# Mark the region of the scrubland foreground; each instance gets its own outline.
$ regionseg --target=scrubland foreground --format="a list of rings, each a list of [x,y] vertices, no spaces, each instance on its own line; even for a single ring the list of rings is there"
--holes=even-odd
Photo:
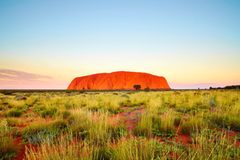
[[[205,90],[201,91],[178,91],[156,92],[87,92],[83,93],[75,92],[43,92],[0,94],[0,160],[12,159],[41,160],[96,160],[149,160],[156,159],[160,160],[171,159],[202,159],[200,160],[212,159],[216,160],[223,159],[240,159],[240,90],[219,90],[209,91]]]

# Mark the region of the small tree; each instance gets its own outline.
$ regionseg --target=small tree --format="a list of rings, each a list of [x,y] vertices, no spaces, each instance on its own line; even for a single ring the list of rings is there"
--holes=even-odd
[[[151,88],[147,87],[143,90],[146,91],[150,91],[150,89]]]
[[[137,84],[136,84],[132,86],[134,87],[132,88],[135,88],[135,90],[140,90],[141,89],[141,85]]]

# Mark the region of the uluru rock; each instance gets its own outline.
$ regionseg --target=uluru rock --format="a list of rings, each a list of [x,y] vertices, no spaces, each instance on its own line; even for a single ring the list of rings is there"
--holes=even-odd
[[[147,88],[152,89],[158,89],[169,90],[170,88],[167,81],[164,77],[160,76],[153,75],[148,73],[137,72],[119,71],[118,72],[106,73],[101,73],[84,76],[73,79],[69,86],[68,85],[68,90],[132,90],[134,89],[133,85],[140,85],[142,90],[143,89]]]

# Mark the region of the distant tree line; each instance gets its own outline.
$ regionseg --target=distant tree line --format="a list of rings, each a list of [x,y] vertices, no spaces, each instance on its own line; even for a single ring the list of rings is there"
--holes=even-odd
[[[208,88],[211,90],[214,89],[240,89],[240,85],[230,85],[232,86],[219,87],[215,87],[217,88],[212,87]]]

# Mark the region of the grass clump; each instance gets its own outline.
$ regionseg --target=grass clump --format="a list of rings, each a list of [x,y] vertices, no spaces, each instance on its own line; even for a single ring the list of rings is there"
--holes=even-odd
[[[93,119],[91,122],[91,125],[89,129],[89,135],[88,139],[89,143],[94,145],[103,146],[111,140],[111,133],[109,131],[109,126],[110,126],[108,122],[108,114],[103,112],[104,113],[99,113],[93,117],[97,116],[95,117],[97,117],[94,121],[94,118]]]
[[[3,120],[4,121],[0,121],[0,159],[3,160],[9,160],[13,158],[16,154],[18,150],[18,145],[17,147],[15,143],[14,145],[14,141],[11,135],[11,129],[8,125],[7,121]]]
[[[154,136],[162,136],[171,137],[175,135],[176,131],[175,125],[177,120],[177,118],[173,112],[171,111],[169,111],[162,115],[154,114],[153,112],[149,114],[150,113],[147,113],[143,114],[135,129],[134,130],[134,135],[139,136],[145,136],[149,137]]]
[[[157,151],[157,142],[152,140],[149,141],[145,139],[140,139],[142,138],[137,139],[133,138],[134,139],[127,139],[119,142],[114,152],[114,159],[119,160],[131,160],[133,159],[144,160],[157,158],[156,156],[155,158]],[[143,151],[145,152],[142,152]]]
[[[141,116],[141,118],[139,122],[138,122],[136,127],[134,128],[133,133],[136,136],[144,136],[148,137],[152,136],[152,130],[155,129],[160,125],[160,121],[157,120],[160,120],[156,117],[152,117],[154,116],[152,115],[147,112],[145,113]],[[154,126],[155,128],[153,128],[153,121],[155,122]]]
[[[160,116],[161,122],[159,128],[157,128],[156,133],[155,131],[156,135],[158,135],[170,137],[174,136],[176,132],[175,124],[177,119],[176,120],[176,116],[175,113],[171,110],[170,110],[164,114]]]
[[[9,160],[16,156],[17,150],[18,152],[18,148],[14,143],[13,138],[5,136],[0,136],[0,160]]]
[[[181,127],[182,131],[180,131],[184,134],[190,135],[194,133],[199,132],[204,128],[207,128],[207,124],[202,117],[191,117],[189,118],[181,124]]]
[[[189,149],[187,158],[196,159],[239,159],[240,157],[240,148],[233,146],[236,145],[227,139],[227,135],[223,132],[219,132],[215,130],[204,129],[200,131],[200,132],[193,135],[193,140],[196,145],[196,147],[190,148]]]
[[[24,141],[32,144],[36,144],[41,143],[47,141],[51,141],[61,134],[62,133],[67,129],[67,123],[64,121],[54,121],[56,122],[52,122],[49,124],[43,124],[39,123],[31,125],[25,128],[24,129],[22,132],[23,139]]]
[[[21,110],[14,108],[15,109],[11,109],[11,110],[7,112],[6,116],[9,117],[20,117],[21,116],[23,112]]]
[[[138,92],[112,92],[86,91],[83,95],[78,92],[47,92],[21,93],[9,95],[0,95],[0,117],[4,119],[0,126],[0,145],[1,153],[0,157],[6,159],[12,159],[17,150],[14,145],[14,137],[19,136],[19,128],[21,128],[21,132],[24,142],[36,144],[37,150],[30,147],[26,149],[26,159],[66,160],[91,159],[131,160],[168,159],[240,159],[239,134],[236,137],[236,131],[240,131],[240,99],[238,90],[203,90],[198,91]],[[44,124],[40,123],[41,117],[53,117],[46,120],[61,119]],[[22,95],[28,98],[24,100],[21,97],[16,100],[15,95]],[[26,114],[23,105],[31,107]],[[120,112],[124,112],[115,116],[112,115]],[[129,134],[125,127],[129,128]],[[180,131],[184,134],[189,135],[181,135]],[[22,116],[20,119],[16,116]]]
[[[70,133],[67,137],[64,137],[62,136],[58,138],[51,143],[45,143],[39,144],[37,153],[33,148],[26,148],[26,155],[25,159],[28,160],[38,159],[45,160],[72,160],[85,159],[87,160],[87,158],[84,158],[84,154],[88,153],[89,152],[89,148],[86,143],[82,142],[77,143],[73,143],[70,139],[74,139]],[[88,155],[85,155],[85,157],[88,157]]]
[[[56,107],[47,107],[43,106],[39,105],[41,106],[36,106],[34,109],[34,111],[40,115],[40,116],[44,118],[49,117],[53,117],[57,112],[58,111]]]
[[[126,136],[127,135],[127,131],[124,125],[117,125],[115,126],[109,125],[107,133],[108,131],[110,134],[111,140],[114,141],[112,140],[117,140],[121,138],[122,137]]]
[[[69,130],[73,135],[73,136],[83,140],[89,136],[89,129],[91,126],[91,113],[80,109],[76,109],[78,110],[74,110],[71,112],[71,116],[68,117],[67,121],[69,126]]]
[[[62,111],[61,114],[63,119],[68,119],[71,115],[71,113],[70,112],[65,110],[66,111]]]
[[[73,135],[75,137],[82,140],[86,140],[90,143],[95,145],[99,145],[101,146],[109,141],[113,141],[118,139],[126,135],[127,135],[127,131],[125,127],[126,126],[121,125],[113,126],[115,125],[110,125],[108,121],[108,113],[104,112],[94,112],[81,109],[76,109],[78,110],[73,110],[71,116],[68,118],[69,130]]]
[[[88,157],[90,158],[91,156],[91,159],[96,160],[112,160],[113,158],[113,154],[114,150],[109,146],[100,146],[102,147],[97,147],[92,149],[92,154]]]
[[[210,119],[212,124],[217,126],[218,127],[219,127],[232,130],[239,131],[240,131],[240,119],[239,115],[225,114],[216,113],[212,115],[211,114]]]
[[[131,139],[126,139],[119,141],[113,152],[113,158],[111,159],[120,160],[131,160],[135,159],[140,160],[161,159],[177,159],[177,154],[179,154],[180,155],[183,150],[177,146],[173,146],[166,144],[164,144],[152,139],[149,140],[145,138],[129,138]]]
[[[6,114],[7,117],[20,117],[26,110],[27,112],[28,106],[26,105],[24,105],[20,107],[15,107],[9,110]]]

